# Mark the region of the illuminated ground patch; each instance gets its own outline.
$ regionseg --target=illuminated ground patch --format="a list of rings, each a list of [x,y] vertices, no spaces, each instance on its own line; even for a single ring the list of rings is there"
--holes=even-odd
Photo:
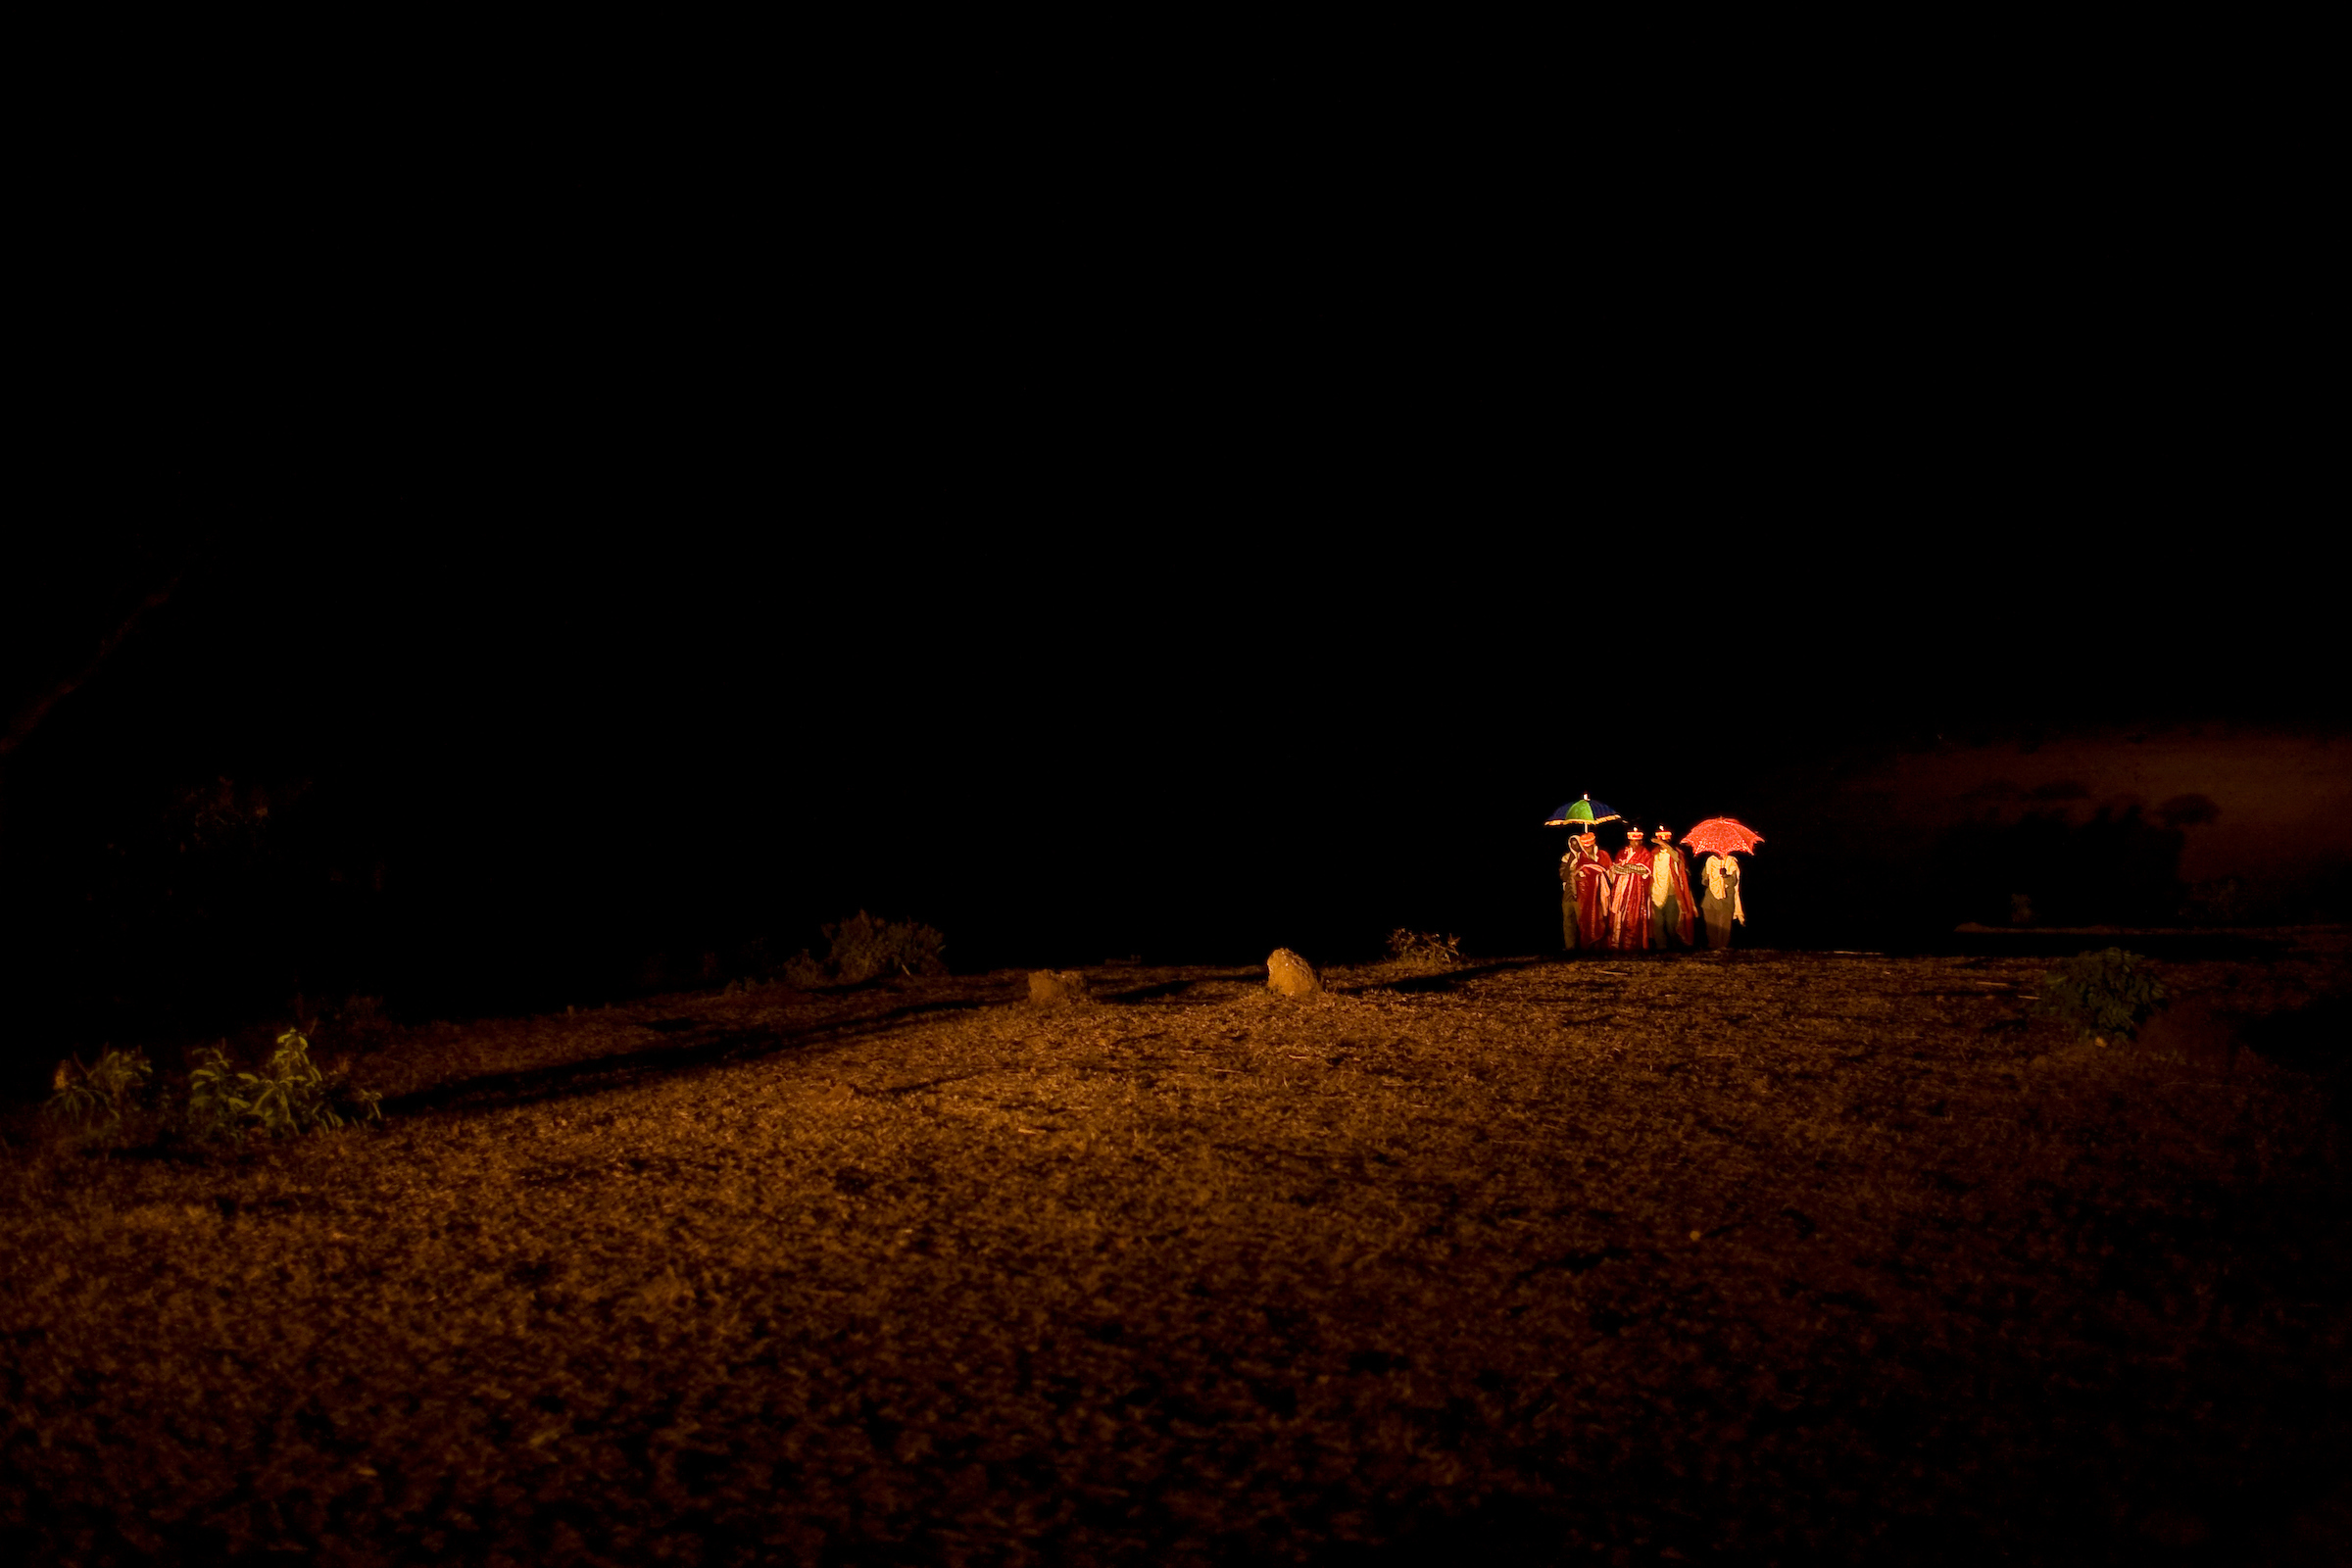
[[[2266,966],[2171,965],[2187,1020],[2126,1052],[2075,1046],[2027,1012],[2038,963],[1798,955],[1334,972],[1332,995],[1288,1003],[1242,971],[1099,970],[1095,1004],[1032,1009],[1018,974],[817,998],[769,991],[413,1035],[368,1065],[396,1099],[384,1129],[198,1162],[15,1148],[6,1164],[7,1291],[0,1294],[0,1544],[37,1557],[302,1547],[327,1558],[916,1562],[1337,1560],[1399,1542],[1498,1562],[1625,1547],[1633,1560],[2167,1560],[2216,1552],[2320,1562],[2347,1525],[2344,1196],[2326,1082],[2233,1051],[2241,1014],[2292,1012],[2341,985],[2337,958],[2307,952]]]

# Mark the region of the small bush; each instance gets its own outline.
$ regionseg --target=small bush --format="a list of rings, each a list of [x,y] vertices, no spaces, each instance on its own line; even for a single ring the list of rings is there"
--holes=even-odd
[[[804,951],[785,961],[778,972],[787,983],[803,989],[809,989],[830,983],[832,979],[824,964],[812,957],[808,952]]]
[[[53,1078],[53,1096],[44,1108],[50,1113],[85,1131],[109,1137],[121,1133],[126,1113],[135,1107],[152,1079],[152,1066],[140,1051],[125,1052],[107,1047],[92,1064],[84,1067],[77,1055],[59,1063]]]
[[[855,916],[823,926],[829,952],[821,963],[805,951],[782,965],[782,978],[804,988],[829,984],[853,985],[891,975],[913,977],[944,975],[948,972],[943,960],[944,935],[935,929],[919,923],[879,920],[861,909]]]
[[[2141,956],[2115,947],[2074,957],[2042,976],[2039,1008],[2070,1026],[2080,1038],[2100,1043],[2131,1038],[2140,1025],[2166,1003],[2166,993]]]
[[[1400,927],[1392,932],[1386,942],[1391,959],[1434,968],[1456,965],[1463,961],[1456,936],[1415,932]]]
[[[239,1070],[219,1047],[201,1052],[190,1073],[186,1112],[187,1129],[196,1139],[240,1138],[249,1131],[279,1137],[342,1126],[353,1120],[380,1119],[379,1096],[350,1084],[340,1066],[333,1072],[321,1072],[310,1058],[308,1038],[297,1028],[279,1035],[272,1053],[259,1073]]]

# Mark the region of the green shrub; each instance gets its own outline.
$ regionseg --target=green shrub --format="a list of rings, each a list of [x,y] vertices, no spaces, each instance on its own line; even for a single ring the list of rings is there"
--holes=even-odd
[[[810,987],[827,984],[858,984],[890,975],[915,977],[943,975],[949,972],[941,956],[945,938],[938,930],[916,922],[879,920],[861,909],[854,916],[823,926],[829,952],[821,962],[805,951],[782,965],[781,976],[794,986]]]
[[[1456,936],[1441,936],[1435,933],[1419,933],[1400,927],[1392,932],[1386,942],[1391,959],[1431,967],[1447,967],[1463,962]]]
[[[82,1130],[109,1137],[122,1131],[125,1113],[135,1106],[152,1078],[152,1066],[140,1051],[123,1052],[110,1047],[103,1049],[95,1062],[85,1067],[76,1055],[59,1063],[53,1078],[53,1096],[44,1108],[55,1116],[72,1122]]]
[[[2141,1024],[2163,1006],[2167,993],[2146,966],[2148,959],[2121,949],[2112,948],[2076,956],[2042,976],[2038,1009],[2067,1023],[2081,1038],[2101,1043],[2132,1038]]]
[[[219,1047],[202,1051],[190,1072],[186,1109],[187,1130],[196,1138],[241,1137],[250,1130],[276,1137],[344,1126],[352,1120],[380,1119],[379,1095],[352,1086],[341,1069],[323,1074],[310,1058],[308,1040],[298,1027],[278,1036],[271,1054],[259,1072],[241,1071]]]

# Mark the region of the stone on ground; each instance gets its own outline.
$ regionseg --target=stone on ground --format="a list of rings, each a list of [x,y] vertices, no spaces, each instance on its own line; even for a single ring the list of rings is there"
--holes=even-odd
[[[1267,961],[1269,989],[1286,996],[1301,997],[1322,992],[1323,986],[1313,967],[1302,957],[1287,948],[1275,950]]]
[[[1028,973],[1029,1001],[1037,1004],[1055,1004],[1089,1000],[1088,982],[1082,974],[1074,971],[1038,970]]]

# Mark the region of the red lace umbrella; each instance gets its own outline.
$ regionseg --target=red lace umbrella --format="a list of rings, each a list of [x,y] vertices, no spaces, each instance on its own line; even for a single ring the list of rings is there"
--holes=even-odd
[[[1715,817],[1701,822],[1685,835],[1682,842],[1686,848],[1695,853],[1752,853],[1755,846],[1763,841],[1762,837],[1736,820],[1728,817]]]

